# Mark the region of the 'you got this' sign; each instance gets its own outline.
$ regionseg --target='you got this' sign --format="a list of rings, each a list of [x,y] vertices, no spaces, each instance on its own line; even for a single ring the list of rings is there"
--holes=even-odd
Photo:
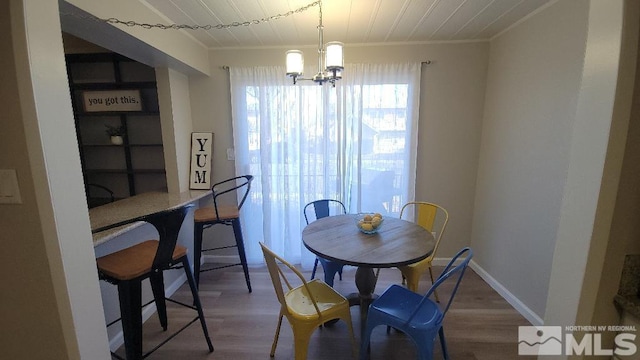
[[[83,92],[84,108],[86,112],[128,111],[142,111],[142,104],[139,90],[107,90],[105,91],[87,91]]]
[[[190,184],[190,189],[210,189],[211,185],[211,159],[212,151],[213,133],[192,133],[191,150],[191,161]]]

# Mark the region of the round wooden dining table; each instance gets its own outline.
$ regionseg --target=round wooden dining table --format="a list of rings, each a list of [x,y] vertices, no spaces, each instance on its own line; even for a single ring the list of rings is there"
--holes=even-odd
[[[356,216],[347,214],[321,218],[307,225],[302,232],[302,239],[305,247],[318,256],[337,262],[358,267],[355,276],[355,281],[358,293],[347,296],[351,305],[360,305],[361,325],[361,332],[365,327],[369,305],[375,297],[374,293],[376,281],[374,268],[385,268],[403,266],[422,260],[431,254],[434,248],[435,241],[431,233],[424,228],[412,222],[390,217],[386,217],[376,234],[365,234],[356,227]]]

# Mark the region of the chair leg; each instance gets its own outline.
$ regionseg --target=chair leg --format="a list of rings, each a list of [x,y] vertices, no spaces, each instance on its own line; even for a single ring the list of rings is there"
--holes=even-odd
[[[354,334],[351,316],[350,309],[351,308],[347,308],[341,318],[344,322],[346,322],[348,327],[351,341],[352,345],[352,355],[354,359],[357,358],[357,347]]]
[[[123,332],[126,357],[129,360],[137,360],[142,359],[142,331],[141,298],[141,282],[135,280],[131,281],[122,281],[118,283],[118,291]]]
[[[160,272],[151,274],[150,277],[150,282],[153,294],[160,323],[164,331],[168,330],[167,329],[167,316],[165,295],[164,288],[163,273],[161,270]]]
[[[361,343],[359,353],[359,359],[361,360],[365,360],[369,358],[369,352],[370,338],[373,328],[372,326],[367,325],[363,333],[362,334]]]
[[[239,254],[244,273],[247,286],[250,294],[252,291],[251,284],[250,282],[249,273],[245,251],[243,237],[239,218],[232,221],[234,233]]]
[[[202,328],[209,350],[209,352],[213,352],[214,350],[208,331],[202,307],[198,292],[198,290],[193,274],[192,275],[189,262],[187,256],[183,256],[182,263],[192,293],[194,305],[195,305],[198,313],[199,318]]]
[[[307,358],[308,347],[310,340],[311,335],[315,330],[315,326],[301,325],[296,326],[292,324],[292,327],[294,339],[294,360],[306,360]]]
[[[324,280],[329,286],[333,287],[334,283],[335,275],[336,273],[341,271],[343,264],[332,262],[325,261],[321,261],[324,273]]]
[[[419,282],[420,278],[420,274],[418,272],[412,271],[403,272],[403,276],[406,280],[406,287],[410,290],[414,292],[418,292]]]
[[[311,276],[312,281],[315,277],[316,271],[317,270],[318,262],[319,261],[317,257],[316,257],[313,268]]]
[[[274,337],[270,354],[270,357],[274,357],[276,349],[282,322],[283,316],[282,312],[280,312],[279,317],[278,323]]]
[[[194,272],[195,284],[199,289],[199,283],[201,264],[202,244],[204,225],[206,224],[199,222],[195,222],[194,225]]]
[[[429,271],[432,284],[433,285],[435,281],[434,280],[433,271],[432,273],[432,268],[433,267],[429,266]],[[441,302],[439,300],[439,298],[437,292],[437,290],[434,290],[434,296],[437,303]]]
[[[446,360],[450,360],[449,355],[447,350],[446,341],[445,339],[443,327],[441,326],[439,330],[439,336],[442,349],[443,358]]]

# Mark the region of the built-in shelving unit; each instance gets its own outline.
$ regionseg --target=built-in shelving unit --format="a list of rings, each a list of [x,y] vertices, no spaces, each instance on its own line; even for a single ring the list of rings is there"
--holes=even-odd
[[[96,53],[94,54],[68,54],[66,58],[78,141],[86,190],[90,208],[112,200],[110,194],[104,188],[111,190],[115,199],[123,198],[150,191],[166,191],[166,181],[162,139],[155,74],[155,69],[115,53]],[[97,110],[89,108],[85,98],[89,93],[101,92],[117,94],[127,90],[134,90],[139,96],[139,109],[122,111]],[[106,131],[106,125],[118,127],[123,125],[126,130],[122,145],[113,145]]]

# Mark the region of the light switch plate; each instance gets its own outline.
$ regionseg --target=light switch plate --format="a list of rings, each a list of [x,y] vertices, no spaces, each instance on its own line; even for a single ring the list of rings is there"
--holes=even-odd
[[[17,179],[17,175],[15,169],[0,169],[0,204],[22,204],[21,199],[19,187]]]
[[[234,148],[227,148],[227,158],[230,162],[231,161],[235,160],[235,153]]]

